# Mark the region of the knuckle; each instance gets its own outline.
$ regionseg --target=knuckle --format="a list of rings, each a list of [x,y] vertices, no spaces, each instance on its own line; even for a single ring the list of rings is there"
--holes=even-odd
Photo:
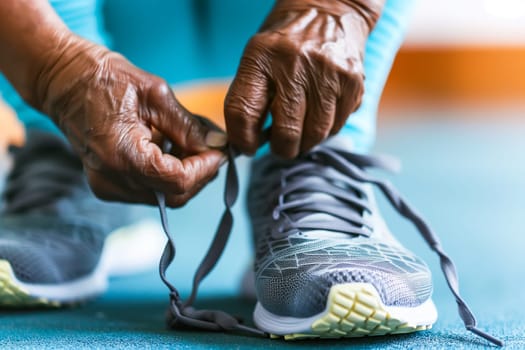
[[[288,38],[284,38],[280,36],[276,36],[273,41],[272,51],[287,62],[298,62],[298,57],[309,56],[309,49],[302,46],[300,42],[295,40],[292,40]]]
[[[141,153],[141,156],[137,156],[133,158],[131,168],[134,173],[148,181],[155,181],[159,180],[163,182],[170,178],[171,180],[172,174],[176,171],[164,161],[162,153]]]
[[[183,118],[182,125],[181,127],[184,131],[184,141],[186,142],[190,141],[193,143],[198,144],[204,142],[204,138],[208,129],[206,126],[197,120],[192,118]]]
[[[175,208],[179,208],[185,205],[189,200],[190,199],[185,196],[172,196],[167,198],[167,205],[170,207]]]
[[[288,35],[283,35],[283,31],[273,30],[266,30],[256,34],[251,38],[254,40],[253,44],[257,46],[278,54],[288,56],[297,56],[296,54],[303,51],[307,50],[309,46],[304,44],[301,40],[295,40],[294,36]]]
[[[139,165],[139,169],[141,173],[141,175],[147,178],[160,178],[164,172],[163,166],[155,159],[152,159],[151,161],[143,165]]]
[[[276,114],[282,114],[282,117],[292,120],[296,120],[301,119],[304,113],[305,104],[305,90],[302,84],[293,82],[291,82],[290,85],[285,88],[283,87],[279,88],[279,93],[278,97],[274,102],[275,105],[273,106],[272,111]]]
[[[253,35],[249,41],[246,47],[247,52],[253,50],[259,51],[264,50],[270,45],[274,43],[276,39],[275,40],[275,36],[268,32],[261,32]]]
[[[130,171],[130,167],[134,166],[138,167],[142,164],[135,164],[130,155],[140,155],[144,153],[140,146],[142,146],[139,142],[138,146],[136,142],[130,135],[131,125],[123,125],[119,131],[118,134],[113,137],[115,140],[112,152],[107,152],[102,156],[104,164],[113,170],[120,173]],[[141,162],[143,161],[141,157]]]
[[[226,118],[226,124],[229,130],[233,131],[234,133],[245,130],[251,130],[254,124],[257,124],[261,117],[255,106],[250,106],[249,102],[241,104],[236,103],[229,106],[225,112]]]
[[[272,128],[272,140],[271,144],[272,152],[286,159],[290,159],[296,157],[298,154],[298,148],[301,138],[301,130],[299,127],[290,125],[285,125]]]
[[[225,106],[224,111],[227,122],[238,124],[244,124],[249,119],[255,117],[255,112],[253,108],[250,108],[250,105],[248,99],[236,92],[233,92],[228,94],[225,100]]]
[[[160,104],[172,97],[172,93],[170,88],[167,82],[163,79],[157,77],[153,77],[150,83],[149,90],[149,95],[151,100],[156,102],[156,103]]]
[[[234,123],[244,124],[257,121],[261,116],[266,106],[267,97],[267,89],[265,85],[266,79],[254,79],[254,75],[250,75],[247,79],[244,75],[238,75],[235,81],[225,99],[224,110],[224,114],[227,122]],[[249,79],[250,81],[246,83],[242,81]]]
[[[316,127],[309,133],[308,138],[316,143],[317,143],[323,140],[329,135],[330,131],[330,128],[327,124],[326,126],[320,127]]]
[[[267,35],[264,33],[257,33],[252,36],[248,42],[247,46],[247,50],[252,49],[256,49],[261,47],[264,46],[267,41]]]
[[[335,92],[330,90],[331,91],[324,91],[322,94],[311,101],[309,112],[309,116],[313,119],[318,123],[320,123],[319,127],[323,127],[331,123],[333,117],[332,114],[336,107],[336,103],[337,97]]]
[[[249,83],[249,93],[237,87],[232,88],[226,97],[224,106],[224,111],[227,121],[239,123],[247,123],[258,119],[261,115],[261,101],[266,101],[266,88],[263,81],[253,81]],[[241,81],[239,86],[248,86]],[[235,78],[242,80],[242,77]]]
[[[181,194],[188,192],[191,188],[191,174],[195,171],[192,166],[191,168],[186,168],[186,170],[175,177],[174,182],[174,186],[175,186],[178,193]]]
[[[355,90],[360,90],[364,89],[364,75],[362,71],[350,70],[345,70],[341,72],[340,72],[339,76],[343,86],[350,86]]]
[[[256,142],[257,137],[255,129],[257,128],[258,122],[258,118],[247,114],[243,114],[235,110],[235,112],[230,114],[226,121],[230,142],[244,152],[250,153],[255,152],[257,147]]]
[[[265,71],[268,66],[269,68],[269,62],[272,55],[272,48],[271,40],[266,33],[260,33],[253,36],[249,41],[246,46],[242,56],[239,68],[239,73],[246,74],[252,73],[259,74]]]
[[[301,138],[302,130],[299,126],[295,125],[279,125],[281,126],[277,126],[275,132],[277,137],[281,140],[286,143],[292,143],[297,141]]]

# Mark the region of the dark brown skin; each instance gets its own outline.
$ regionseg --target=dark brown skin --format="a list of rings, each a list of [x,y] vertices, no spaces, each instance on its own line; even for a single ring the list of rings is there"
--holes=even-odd
[[[225,102],[225,114],[229,141],[244,153],[253,154],[259,145],[259,136],[268,111],[272,113],[271,148],[274,153],[286,158],[294,158],[299,154],[307,151],[341,129],[349,115],[359,107],[364,89],[363,57],[366,41],[380,14],[385,0],[279,0],[258,33],[249,42],[244,53],[236,76],[231,86]]]
[[[182,206],[213,178],[225,157],[223,153],[210,147],[223,147],[226,142],[226,135],[212,132],[180,105],[166,83],[161,79],[135,67],[123,57],[104,48],[77,37],[68,30],[45,0],[1,0],[0,5],[0,69],[29,103],[52,118],[65,134],[82,160],[91,187],[96,195],[102,199],[132,202],[154,203],[153,189],[166,194],[168,206]],[[167,137],[174,143],[175,155],[164,154],[160,147],[163,137]]]
[[[0,0],[0,69],[26,101],[52,118],[65,134],[82,160],[90,184],[95,194],[103,199],[133,202],[154,203],[153,190],[165,193],[169,206],[181,206],[199,191],[216,173],[226,156],[216,149],[226,145],[225,135],[209,129],[180,105],[166,83],[161,79],[139,69],[119,55],[76,36],[69,31],[46,0]],[[309,149],[340,129],[349,114],[359,106],[363,89],[363,53],[366,39],[379,16],[384,0],[279,0],[258,33],[248,44],[237,74],[225,102],[225,114],[231,143],[246,153],[254,153],[259,144],[258,136],[268,110],[273,116],[271,143],[273,152],[287,158],[292,158]],[[174,143],[173,154],[163,154],[160,145],[165,137]]]

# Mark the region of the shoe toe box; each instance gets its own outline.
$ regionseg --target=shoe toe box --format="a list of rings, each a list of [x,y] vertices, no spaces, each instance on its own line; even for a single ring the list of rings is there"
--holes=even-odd
[[[67,282],[83,277],[93,271],[99,261],[102,248],[103,240],[97,237],[102,236],[97,233],[95,228],[67,223],[53,221],[48,218],[44,219],[34,218],[22,220],[15,217],[7,218],[3,217],[0,226],[0,260],[5,260],[10,264],[16,278],[23,283],[40,284],[51,284]]]
[[[421,304],[430,298],[432,291],[432,284],[430,271],[424,262],[406,250],[401,250],[395,254],[348,254],[348,248],[343,255],[340,250],[323,249],[323,250],[302,255],[296,255],[278,259],[264,268],[259,270],[256,277],[256,287],[258,299],[265,309],[277,315],[295,317],[310,317],[323,311],[326,307],[328,293],[333,285],[349,283],[368,283],[374,286],[385,305],[392,306],[413,307]]]

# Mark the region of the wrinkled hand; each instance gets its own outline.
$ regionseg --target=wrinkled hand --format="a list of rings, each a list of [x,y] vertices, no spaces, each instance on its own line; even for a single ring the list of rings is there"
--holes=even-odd
[[[73,36],[65,41],[40,72],[35,91],[36,100],[31,102],[54,119],[82,159],[89,183],[94,193],[102,199],[154,204],[153,189],[165,193],[168,206],[181,206],[199,191],[216,173],[224,157],[223,153],[208,146],[224,146],[226,139],[224,134],[213,131],[200,122],[179,104],[169,87],[163,80],[138,69],[121,56],[102,47]],[[173,143],[174,151],[170,154],[164,154],[160,146],[165,136]]]
[[[273,116],[270,140],[272,151],[285,158],[292,158],[318,144],[331,134],[335,134],[341,129],[349,115],[359,107],[364,88],[363,58],[365,45],[368,35],[378,18],[382,7],[383,0],[279,0],[259,32],[249,42],[244,53],[236,76],[230,88],[225,103],[225,116],[230,142],[245,153],[254,154],[259,144],[259,136],[269,110]]]

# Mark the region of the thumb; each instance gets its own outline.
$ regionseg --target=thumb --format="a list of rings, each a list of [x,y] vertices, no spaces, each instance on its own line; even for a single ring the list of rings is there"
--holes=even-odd
[[[204,118],[195,116],[182,106],[176,98],[173,92],[165,82],[161,82],[153,84],[148,93],[146,106],[153,109],[147,113],[151,119],[153,126],[168,138],[182,150],[188,153],[197,153],[205,151],[211,148],[221,148],[225,146],[227,142],[227,135]]]

